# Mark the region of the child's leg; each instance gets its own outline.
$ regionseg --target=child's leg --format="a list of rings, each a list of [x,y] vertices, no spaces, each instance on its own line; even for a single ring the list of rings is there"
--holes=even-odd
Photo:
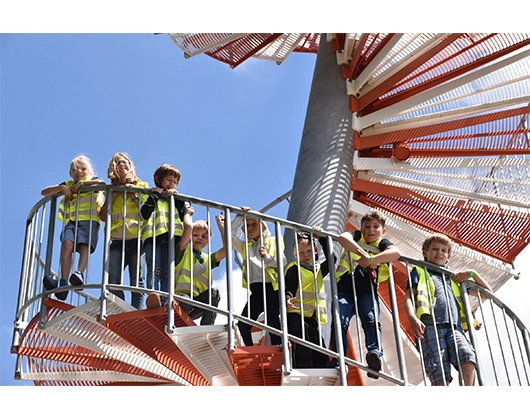
[[[89,253],[88,251],[89,249],[88,244],[78,244],[77,249],[77,250],[79,254],[78,271],[82,273],[86,271],[88,263],[88,257]]]
[[[372,295],[366,294],[356,296],[358,299],[358,306],[359,316],[361,320],[363,330],[365,334],[365,340],[366,348],[369,352],[374,351],[382,352],[381,333],[381,326],[379,320],[379,302],[377,297],[374,302]]]
[[[466,362],[461,365],[462,372],[461,377],[465,386],[473,386],[475,381],[475,363],[471,362]]]
[[[121,280],[122,274],[122,241],[111,241],[109,248],[109,265],[108,282],[110,285],[115,284],[122,284]],[[110,289],[110,292],[124,300],[124,295],[123,291],[114,289]]]
[[[128,266],[130,282],[130,285],[134,287],[144,288],[143,270],[144,258],[142,246],[138,252],[138,243],[136,239],[126,241],[125,250],[126,253],[125,258],[125,266]],[[131,303],[136,309],[143,309],[145,302],[145,294],[133,292]]]
[[[261,284],[254,283],[250,285],[251,293],[250,297],[250,301],[246,303],[241,315],[243,317],[248,317],[253,320],[256,320],[263,311],[263,293]],[[251,331],[251,325],[246,323],[242,321],[238,321],[238,326],[241,336],[244,342],[245,346],[252,346],[253,344],[252,336]]]
[[[147,239],[144,244],[144,247],[147,270],[146,277],[146,286],[148,289],[157,290],[159,289],[159,282],[158,275],[160,262],[158,254],[159,254],[158,246],[154,246],[152,239]]]
[[[74,248],[74,243],[69,240],[63,240],[61,247],[61,279],[68,279],[69,277],[72,265],[72,256]]]
[[[311,353],[311,349],[297,343],[291,343],[293,358],[293,368],[312,368]],[[297,337],[302,338],[302,332],[305,326],[304,319],[299,313],[287,313],[288,333]],[[307,330],[306,328],[305,333],[305,340],[310,341]]]
[[[279,309],[279,296],[278,291],[275,291],[271,283],[266,283],[266,299],[267,321],[267,325],[280,330]],[[270,334],[270,340],[272,345],[281,345],[281,336],[274,334]]]
[[[343,342],[344,355],[346,356],[348,352],[348,343],[347,336],[352,316],[355,314],[355,307],[354,298],[352,295],[340,294],[338,296],[338,304],[339,314],[341,325],[342,340]],[[337,351],[334,326],[333,326],[331,330],[331,347],[333,351]]]

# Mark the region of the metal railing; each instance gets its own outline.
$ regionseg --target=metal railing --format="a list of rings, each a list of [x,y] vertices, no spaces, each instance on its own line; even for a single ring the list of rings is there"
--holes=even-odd
[[[403,310],[400,303],[406,283],[410,281],[410,268],[428,266],[425,262],[405,257],[399,258],[407,267],[408,276],[397,279],[391,263],[389,281],[380,284],[378,288],[388,287],[388,297],[381,304],[381,345],[384,349],[382,371],[376,372],[368,367],[364,355],[364,332],[358,316],[354,316],[349,331],[355,357],[344,354],[338,307],[338,297],[335,269],[342,250],[335,235],[293,222],[228,205],[190,196],[177,194],[168,198],[170,206],[168,269],[169,291],[157,290],[154,281],[152,289],[145,286],[146,264],[139,271],[142,287],[127,285],[123,259],[120,284],[109,283],[109,249],[111,242],[111,217],[112,207],[109,200],[103,211],[107,213],[100,244],[90,256],[84,286],[68,285],[61,289],[45,290],[42,281],[44,274],[59,279],[61,270],[59,261],[61,225],[56,222],[59,195],[43,198],[31,210],[27,220],[17,310],[15,317],[12,350],[15,354],[28,322],[38,315],[44,324],[45,305],[42,297],[61,291],[69,291],[67,301],[76,307],[88,302],[100,301],[100,318],[103,323],[107,315],[107,300],[111,294],[124,293],[124,306],[131,310],[143,310],[127,303],[134,292],[144,296],[154,292],[167,299],[168,319],[166,330],[169,334],[175,329],[172,301],[218,314],[216,323],[228,325],[228,351],[233,352],[236,347],[244,345],[240,329],[241,325],[249,325],[254,343],[275,342],[284,349],[294,346],[303,346],[326,356],[328,360],[336,359],[341,383],[346,385],[348,371],[354,368],[377,375],[379,379],[366,380],[368,385],[429,385],[421,352],[410,332]],[[466,333],[476,352],[476,385],[529,385],[530,347],[528,330],[514,313],[494,295],[472,282],[465,283],[477,291],[479,298],[469,299],[466,288],[462,287],[466,314],[469,320],[478,319],[483,327],[477,331],[472,328]],[[221,301],[218,307],[193,299],[192,289],[188,297],[175,294],[171,285],[175,284],[175,235],[174,228],[175,200],[183,200],[194,207],[193,220],[205,219],[211,227],[213,213],[223,213],[226,258],[216,270],[207,270],[213,288],[219,289]],[[317,324],[318,338],[309,340],[304,329],[299,335],[292,334],[288,327],[289,312],[286,304],[285,255],[295,250],[295,259],[299,264],[297,243],[283,245],[283,239],[289,229],[295,238],[298,232],[307,232],[312,240],[318,238],[330,251],[327,257],[330,270],[324,281],[326,296],[326,308],[319,308],[316,295],[316,314],[321,309],[329,315],[326,322]],[[257,293],[253,281],[247,281],[247,288],[240,287],[244,271],[249,277],[254,267],[250,266],[251,248],[257,245],[248,241],[247,219],[258,219],[260,225],[273,226],[270,234],[276,238],[275,248],[268,250],[269,255],[275,254],[276,263],[262,269],[262,277],[267,278],[267,270],[271,270],[279,288],[265,288],[263,282],[259,282],[262,293],[259,314],[249,311],[246,316],[242,312],[243,307],[251,308],[257,305],[251,294],[251,287]],[[103,190],[109,198],[113,191],[123,195],[125,203],[126,193],[134,193],[141,197],[139,209],[150,189],[103,186],[82,187],[94,194]],[[240,267],[235,263],[235,242],[244,243],[247,267]],[[294,370],[292,353],[283,351],[283,375],[289,375]],[[205,250],[209,262],[214,251],[222,246],[218,236],[213,236]],[[233,227],[232,215],[243,219],[241,237]],[[144,260],[140,229],[136,238],[141,259]],[[256,241],[260,246],[268,243],[263,232]],[[330,350],[330,336],[334,334],[337,351]],[[270,305],[268,293],[273,293],[277,310]],[[327,258],[320,249],[319,262],[323,263]],[[438,269],[446,276],[454,274],[445,269]],[[138,225],[145,223],[138,212]],[[72,270],[76,262],[74,252]],[[457,366],[452,373],[459,374]],[[317,282],[317,269],[313,279]],[[438,268],[429,266],[431,271]]]

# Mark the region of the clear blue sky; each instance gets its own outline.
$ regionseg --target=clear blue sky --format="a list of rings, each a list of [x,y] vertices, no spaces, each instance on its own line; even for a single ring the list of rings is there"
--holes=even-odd
[[[1,59],[1,141],[0,145],[2,202],[1,209],[1,330],[0,385],[28,385],[14,380],[15,356],[9,353],[21,265],[25,223],[28,212],[41,197],[42,188],[68,179],[68,163],[77,153],[86,153],[94,162],[98,175],[105,179],[108,160],[115,152],[125,151],[130,154],[142,179],[152,184],[152,172],[162,162],[174,163],[182,172],[179,192],[236,206],[248,205],[257,210],[291,188],[309,93],[315,56],[308,54],[292,54],[281,67],[271,62],[250,60],[234,70],[206,56],[200,56],[186,60],[168,36],[148,34],[96,34],[0,34]],[[505,286],[498,294],[530,326],[530,313],[527,303],[530,279],[527,274],[519,281]],[[269,212],[275,216],[286,217],[286,204]],[[527,250],[519,259],[529,261],[530,254]],[[530,270],[521,263],[519,269]]]

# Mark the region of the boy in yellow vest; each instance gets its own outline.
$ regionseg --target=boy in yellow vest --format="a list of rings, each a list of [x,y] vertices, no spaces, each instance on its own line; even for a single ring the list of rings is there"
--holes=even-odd
[[[365,343],[367,351],[366,362],[369,367],[376,371],[381,371],[381,359],[383,355],[378,288],[378,283],[389,279],[389,271],[387,263],[398,259],[400,255],[399,249],[387,239],[382,237],[386,232],[384,215],[377,211],[370,211],[361,218],[361,230],[341,233],[338,241],[345,248],[337,270],[337,280],[339,311],[340,316],[343,345],[345,356],[348,351],[347,334],[352,316],[356,315],[360,318],[365,337]],[[379,253],[373,255],[369,252],[364,250],[357,242],[370,245],[379,249]],[[334,328],[332,325],[331,342],[332,351],[336,351]],[[379,377],[372,373],[368,373],[368,377],[376,379]],[[352,268],[351,260],[357,262]],[[357,300],[357,314],[356,311],[355,296]],[[330,362],[337,364],[336,359]]]
[[[219,289],[212,287],[213,280],[211,272],[214,268],[219,266],[221,260],[225,258],[226,254],[224,234],[224,215],[216,215],[216,221],[224,246],[209,256],[204,250],[209,243],[212,232],[205,220],[194,221],[191,238],[192,244],[187,246],[183,249],[182,244],[176,253],[175,264],[175,294],[188,297],[193,296],[192,299],[218,308],[220,297]],[[200,325],[214,325],[217,313],[184,303],[179,303],[186,313],[194,320],[201,317]]]
[[[181,173],[176,167],[170,164],[164,163],[156,169],[153,176],[155,185],[146,201],[140,207],[141,216],[146,221],[142,227],[142,238],[146,260],[147,270],[146,284],[148,289],[160,290],[164,292],[169,292],[169,246],[170,196],[178,193],[175,189],[178,185],[181,178]],[[185,227],[191,228],[192,223],[191,216],[193,209],[181,200],[175,199],[174,230],[175,249],[177,249]]]
[[[319,326],[327,323],[325,290],[323,278],[329,273],[328,259],[320,265],[318,261],[318,248],[315,240],[306,232],[297,232],[293,253],[296,259],[285,268],[285,290],[287,309],[287,322],[289,334],[302,338],[312,343],[325,348],[325,344],[319,331]],[[328,356],[297,343],[292,343],[293,363],[293,368],[326,368],[328,363]],[[328,256],[326,238],[322,238],[320,242],[324,250],[324,254]]]
[[[461,299],[460,283],[467,280],[472,279],[478,284],[493,293],[488,283],[474,270],[467,270],[456,273],[452,279],[440,272],[430,269],[415,266],[410,275],[414,299],[414,303],[409,283],[407,287],[404,304],[404,309],[414,335],[420,341],[425,369],[433,386],[447,385],[452,381],[451,370],[451,364],[460,372],[465,386],[474,386],[476,360],[474,350],[463,331],[467,327]],[[452,244],[450,239],[444,234],[433,234],[424,241],[422,248],[424,259],[429,263],[442,267],[447,263],[451,255]],[[470,294],[477,295],[476,291],[471,289]],[[442,358],[441,364],[439,358],[440,354]]]

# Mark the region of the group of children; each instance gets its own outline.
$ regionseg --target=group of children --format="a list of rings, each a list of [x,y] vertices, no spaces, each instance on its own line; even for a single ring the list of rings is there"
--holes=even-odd
[[[174,200],[175,213],[171,215],[169,196],[176,194],[181,175],[177,168],[169,164],[162,164],[154,172],[154,186],[147,195],[139,192],[115,191],[107,198],[102,191],[93,192],[82,187],[106,183],[95,175],[90,159],[79,154],[70,163],[71,180],[43,189],[42,195],[64,194],[57,217],[64,223],[61,234],[60,279],[44,276],[43,283],[45,289],[52,290],[70,283],[77,286],[84,285],[89,253],[96,249],[100,225],[110,213],[111,230],[108,258],[108,283],[119,286],[125,267],[129,269],[130,285],[139,289],[132,292],[132,305],[139,310],[144,308],[144,263],[146,267],[147,288],[153,290],[145,303],[148,309],[163,306],[166,299],[156,291],[169,292],[169,268],[170,220],[174,220],[175,272],[174,294],[217,307],[220,300],[219,291],[212,287],[211,272],[226,257],[223,215],[215,216],[223,244],[219,250],[210,254],[203,251],[209,245],[212,232],[206,220],[192,221],[193,207],[179,199]],[[323,279],[333,267],[328,267],[329,251],[324,237],[306,232],[297,232],[293,245],[294,261],[286,265],[283,242],[278,244],[264,221],[251,215],[237,215],[232,223],[233,248],[242,255],[243,287],[248,288],[249,298],[242,312],[242,317],[257,320],[263,312],[267,326],[280,330],[280,303],[277,270],[279,257],[285,270],[285,292],[288,333],[324,347],[320,327],[327,323],[326,302]],[[452,381],[450,366],[458,367],[464,384],[473,386],[475,373],[475,353],[464,332],[466,327],[459,283],[470,279],[491,292],[488,283],[474,270],[460,271],[450,278],[432,269],[415,267],[411,272],[404,303],[404,311],[423,354],[426,371],[433,385],[444,385]],[[338,297],[337,301],[344,355],[349,354],[348,332],[351,319],[357,315],[364,330],[368,376],[378,379],[383,353],[378,292],[378,284],[389,279],[389,263],[400,258],[400,250],[386,238],[385,217],[376,210],[362,216],[359,230],[343,232],[338,238],[343,250],[336,269]],[[109,160],[108,175],[112,185],[147,189],[149,184],[138,179],[131,157],[120,151]],[[337,360],[297,343],[291,343],[294,368],[321,368],[339,365]],[[425,240],[422,251],[425,260],[432,265],[445,267],[451,255],[451,241],[446,235],[434,234]],[[181,301],[180,306],[193,319],[201,318],[201,325],[212,325],[217,313]],[[244,345],[253,345],[252,326],[240,320],[238,326]],[[72,272],[72,256],[75,251],[79,253],[78,269]],[[338,351],[332,324],[330,346],[333,351]],[[271,345],[281,344],[281,336],[270,333]],[[322,264],[318,260],[318,244],[327,258]],[[58,299],[66,300],[69,291],[54,292]],[[110,291],[124,300],[123,291],[118,288]],[[244,212],[250,211],[250,207],[241,207]],[[370,245],[366,250],[360,244]]]

